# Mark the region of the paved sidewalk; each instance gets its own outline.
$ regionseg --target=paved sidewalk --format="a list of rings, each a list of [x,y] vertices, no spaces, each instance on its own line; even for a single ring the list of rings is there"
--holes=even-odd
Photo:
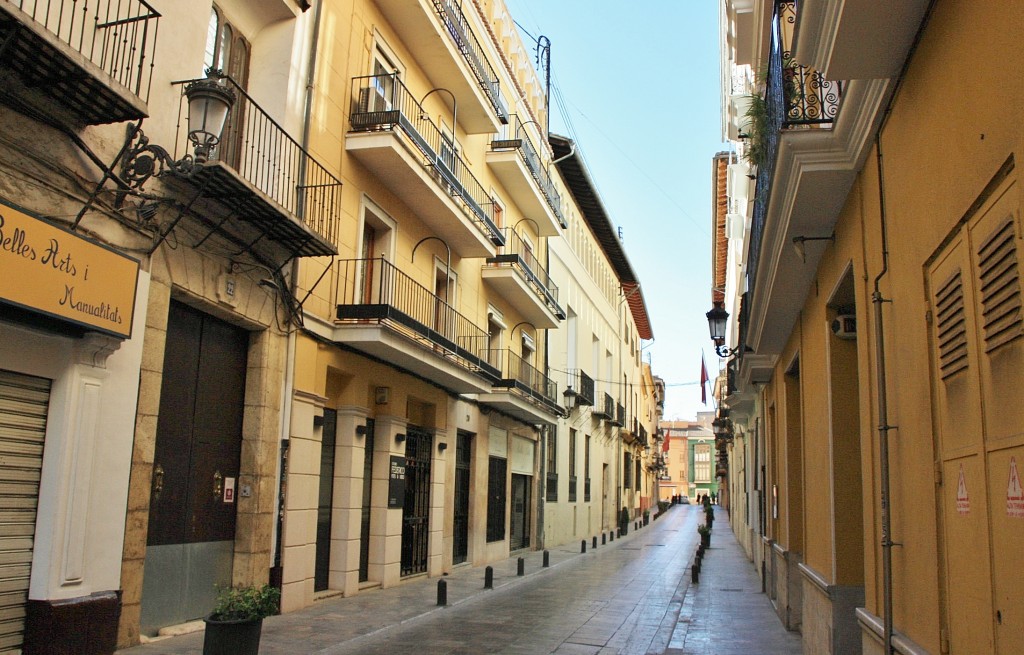
[[[350,598],[328,598],[300,611],[265,619],[260,650],[263,655],[340,655],[415,651],[417,655],[499,653],[526,655],[648,655],[747,654],[798,655],[801,651],[799,634],[787,634],[760,588],[760,580],[733,537],[722,509],[712,537],[712,548],[705,554],[700,584],[690,586],[690,568],[698,540],[696,525],[703,517],[698,507],[678,506],[647,527],[602,545],[600,535],[596,551],[590,538],[584,555],[578,542],[549,550],[550,568],[542,568],[543,553],[527,552],[493,564],[494,590],[483,589],[484,567],[459,566],[442,578],[420,578],[389,589],[366,591]],[[202,631],[119,651],[119,655],[199,655],[202,650]],[[447,583],[448,607],[437,607],[437,582],[442,579]],[[524,558],[526,576],[517,576],[517,556]]]
[[[766,594],[761,592],[761,579],[733,534],[724,511],[717,507],[710,547],[703,557],[699,584],[689,586],[684,597],[677,624],[664,655],[802,655],[801,635],[785,629]]]

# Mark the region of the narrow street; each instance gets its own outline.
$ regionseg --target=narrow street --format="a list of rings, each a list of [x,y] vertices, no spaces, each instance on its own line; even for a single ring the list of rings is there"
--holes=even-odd
[[[542,568],[543,553],[524,554],[525,576],[517,577],[517,557],[494,564],[494,590],[483,590],[483,568],[461,568],[446,576],[448,607],[437,607],[437,579],[422,579],[391,589],[365,592],[353,598],[324,600],[305,610],[265,620],[260,653],[287,655],[310,654],[333,655],[411,652],[417,655],[495,653],[524,654],[681,654],[801,653],[800,636],[783,630],[766,596],[760,593],[760,581],[731,534],[722,509],[705,559],[700,585],[690,585],[690,567],[699,538],[696,529],[701,512],[694,506],[677,506],[649,526],[602,545],[588,541],[585,555],[578,545],[550,550],[550,568]],[[202,632],[119,651],[123,655],[184,655],[202,652]]]

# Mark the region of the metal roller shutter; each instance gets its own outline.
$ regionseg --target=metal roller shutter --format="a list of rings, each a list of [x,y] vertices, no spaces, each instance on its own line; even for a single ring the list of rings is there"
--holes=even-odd
[[[28,592],[37,504],[50,386],[50,380],[0,370],[0,653],[20,652],[24,627],[25,607]]]

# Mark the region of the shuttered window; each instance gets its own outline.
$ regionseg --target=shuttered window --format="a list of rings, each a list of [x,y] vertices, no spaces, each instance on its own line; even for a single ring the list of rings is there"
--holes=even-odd
[[[941,375],[944,379],[968,367],[968,357],[963,288],[961,272],[957,270],[936,292],[936,333],[938,340]]]
[[[1021,296],[1013,224],[1007,220],[978,248],[978,267],[981,284],[982,318],[986,351],[991,351],[1022,335]]]
[[[0,652],[20,652],[24,627],[25,607],[28,592],[39,485],[50,388],[50,380],[0,370]]]

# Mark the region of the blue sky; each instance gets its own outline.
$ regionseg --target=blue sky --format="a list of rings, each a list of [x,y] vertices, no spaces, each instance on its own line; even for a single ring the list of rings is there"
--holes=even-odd
[[[650,355],[653,371],[667,382],[666,419],[695,419],[696,412],[713,408],[709,388],[707,406],[702,405],[699,380],[702,350],[712,377],[720,364],[709,339],[705,313],[711,306],[711,286],[712,156],[727,147],[721,142],[718,0],[638,0],[628,3],[605,0],[505,0],[529,48],[532,37],[545,36],[551,40],[552,95],[551,108],[552,131],[576,139],[613,222],[623,229],[625,249],[642,286],[655,338],[643,352]]]

